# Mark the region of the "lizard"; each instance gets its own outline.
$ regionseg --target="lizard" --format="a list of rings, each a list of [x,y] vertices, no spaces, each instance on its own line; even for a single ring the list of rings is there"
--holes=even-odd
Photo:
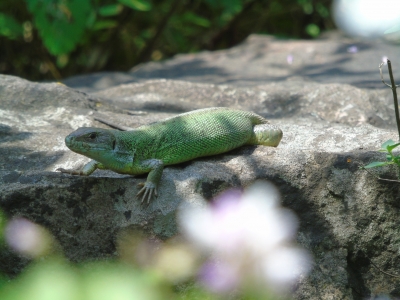
[[[81,127],[64,138],[68,149],[93,159],[79,170],[68,170],[61,168],[56,170],[63,173],[88,176],[98,169],[107,169],[122,174],[138,175],[148,173],[145,183],[140,183],[141,188],[137,194],[141,199],[149,204],[150,200],[158,195],[158,186],[165,166],[176,164],[192,160],[196,158],[220,154],[245,145],[261,145],[277,147],[283,135],[282,131],[276,126],[271,124],[264,118],[252,112],[220,107],[214,107],[191,111],[182,114],[125,131],[90,127]]]

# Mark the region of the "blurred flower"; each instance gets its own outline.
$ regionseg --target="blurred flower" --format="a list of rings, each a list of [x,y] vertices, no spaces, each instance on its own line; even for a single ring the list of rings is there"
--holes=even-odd
[[[199,274],[200,280],[210,291],[215,292],[226,292],[230,291],[237,286],[240,280],[239,274],[233,265],[229,264],[224,261],[211,260],[206,263],[202,267]]]
[[[189,246],[182,243],[168,243],[163,247],[156,253],[153,265],[153,268],[159,272],[163,277],[168,279],[171,282],[175,283],[193,276],[197,266],[196,267],[197,254]]]
[[[358,52],[358,47],[354,45],[347,48],[347,50],[348,53],[353,53],[353,54]]]
[[[26,219],[22,218],[15,218],[8,223],[5,230],[5,237],[6,241],[11,248],[21,254],[29,256],[34,258],[40,256],[47,254],[51,250],[52,238],[50,234],[42,227]]]
[[[288,64],[291,65],[293,62],[294,58],[292,54],[289,54],[286,59]]]
[[[175,238],[169,240],[165,242],[153,238],[149,238],[137,231],[128,230],[119,232],[117,239],[117,247],[120,258],[123,262],[140,268],[144,270],[150,270],[170,282],[175,283],[185,280],[193,276],[197,267],[197,262],[199,257],[199,253],[189,245]]]
[[[382,59],[382,63],[383,61],[384,65],[388,65],[387,64],[388,57],[387,56],[383,56]]]
[[[256,284],[263,289],[266,283],[271,290],[278,291],[286,289],[298,279],[300,275],[307,273],[312,262],[307,252],[289,245],[291,241],[295,236],[297,225],[297,219],[292,212],[279,206],[280,198],[278,191],[272,184],[264,182],[258,182],[243,193],[237,190],[228,191],[216,199],[213,205],[204,208],[192,207],[181,210],[180,221],[182,230],[189,240],[201,249],[211,254],[212,260],[203,267],[200,277],[203,283],[212,291],[226,292],[241,285]]]
[[[381,36],[383,36],[385,31],[400,23],[400,1],[386,0],[335,0],[333,3],[333,16],[337,26],[349,35],[370,38]]]

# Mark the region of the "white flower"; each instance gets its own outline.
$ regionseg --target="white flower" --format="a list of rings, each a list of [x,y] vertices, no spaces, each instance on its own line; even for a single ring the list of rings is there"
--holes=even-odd
[[[388,0],[335,0],[333,3],[333,16],[337,26],[347,33],[352,36],[358,36],[370,38],[373,37],[383,36],[385,31],[400,23],[400,1]]]
[[[8,223],[5,230],[5,238],[9,246],[16,251],[24,255],[32,257],[37,257],[46,254],[50,250],[51,246],[51,238],[47,231],[42,227],[26,219],[22,218],[15,218]]]
[[[306,251],[290,246],[290,242],[295,236],[297,225],[297,219],[291,211],[281,208],[279,193],[272,184],[264,182],[258,182],[243,193],[237,190],[228,191],[216,199],[212,205],[204,208],[188,208],[181,211],[180,220],[183,233],[197,246],[212,255],[213,260],[203,268],[202,277],[203,281],[211,290],[227,291],[240,282],[248,281],[249,276],[260,279],[261,283],[266,283],[272,288],[281,288],[296,281],[301,274],[306,274],[310,266],[310,257]]]

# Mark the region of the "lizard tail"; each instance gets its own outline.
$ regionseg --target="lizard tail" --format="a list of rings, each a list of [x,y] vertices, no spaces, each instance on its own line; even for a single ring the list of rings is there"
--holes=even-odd
[[[255,125],[253,128],[253,132],[251,137],[247,143],[247,144],[252,145],[260,145],[276,147],[280,142],[282,138],[283,134],[281,130],[276,126],[271,124],[263,124],[259,125]]]

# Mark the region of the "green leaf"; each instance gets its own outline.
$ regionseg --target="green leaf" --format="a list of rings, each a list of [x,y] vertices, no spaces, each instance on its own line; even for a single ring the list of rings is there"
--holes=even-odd
[[[329,7],[327,7],[323,4],[319,3],[316,3],[316,9],[319,14],[322,18],[328,18],[330,14],[329,9]]]
[[[150,2],[145,0],[118,0],[118,1],[126,6],[131,8],[135,10],[143,11],[147,11],[151,10],[152,7]]]
[[[118,22],[117,21],[109,20],[99,20],[101,21],[96,21],[94,25],[93,26],[93,30],[99,30],[112,28],[117,26],[118,24]]]
[[[2,242],[3,238],[3,236],[7,221],[6,216],[0,209],[0,243]]]
[[[400,143],[397,143],[391,146],[388,146],[387,149],[390,153],[393,149],[394,149],[400,145]]]
[[[190,12],[187,12],[182,15],[183,20],[199,26],[206,27],[206,28],[211,26],[211,22],[207,19],[199,16],[195,14]]]
[[[82,38],[87,23],[87,19],[90,14],[92,9],[90,0],[25,0],[29,10],[33,15],[35,25],[46,47],[52,55],[57,55],[66,54],[74,50],[77,44]]]
[[[387,150],[389,152],[390,152],[395,148],[400,145],[400,143],[396,143],[392,140],[391,139],[382,144],[381,148]]]
[[[95,12],[93,11],[91,11],[87,18],[86,27],[88,28],[92,28],[96,21],[97,16]]]
[[[387,147],[390,146],[394,145],[396,143],[392,140],[390,139],[388,140],[382,144],[381,148],[387,150]]]
[[[68,55],[62,54],[64,55],[59,55],[57,58],[57,59],[56,63],[59,68],[64,68],[68,63],[69,59]]]
[[[399,31],[400,31],[400,24],[398,25],[396,25],[388,29],[389,30],[384,31],[384,34],[388,34],[393,33]]]
[[[121,4],[114,4],[112,5],[108,5],[100,7],[98,11],[99,15],[104,16],[113,16],[117,15],[122,11],[123,7]]]
[[[217,8],[222,8],[225,12],[236,13],[240,11],[241,11],[243,2],[242,0],[221,0],[217,1],[213,0],[205,0],[206,3],[212,7]]]
[[[308,24],[305,29],[306,33],[310,35],[312,37],[317,37],[320,33],[320,29],[318,25],[314,24]]]
[[[16,38],[22,35],[23,32],[22,25],[17,22],[14,18],[5,14],[0,13],[0,34],[9,38],[12,39]]]
[[[383,166],[393,164],[393,162],[371,162],[371,163],[363,167],[366,168],[380,167]]]

